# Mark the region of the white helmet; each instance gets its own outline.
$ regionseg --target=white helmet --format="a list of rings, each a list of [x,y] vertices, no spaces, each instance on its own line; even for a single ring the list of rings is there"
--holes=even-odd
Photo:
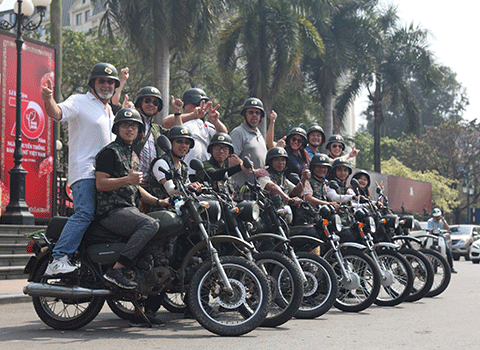
[[[441,210],[438,208],[434,208],[432,212],[432,216],[435,217],[441,216],[442,214]]]

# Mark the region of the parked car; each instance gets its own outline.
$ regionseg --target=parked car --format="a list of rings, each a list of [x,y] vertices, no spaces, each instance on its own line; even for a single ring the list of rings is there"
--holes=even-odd
[[[469,260],[470,249],[473,242],[480,238],[480,226],[476,225],[450,225],[450,231],[452,239],[452,254],[454,260],[459,260],[461,256],[464,256],[466,260]]]
[[[472,262],[472,263],[476,264],[480,263],[480,239],[477,239],[477,240],[473,242],[470,248],[469,253],[469,257]]]

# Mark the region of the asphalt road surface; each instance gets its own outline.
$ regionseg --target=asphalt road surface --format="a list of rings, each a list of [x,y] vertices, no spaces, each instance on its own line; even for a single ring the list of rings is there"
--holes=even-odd
[[[292,320],[277,329],[259,328],[244,336],[232,338],[216,336],[203,329],[195,320],[185,319],[180,315],[171,314],[161,308],[160,314],[169,322],[165,328],[130,328],[127,322],[118,318],[105,306],[99,316],[83,329],[75,331],[57,331],[46,326],[36,315],[31,303],[10,304],[0,305],[0,349],[12,350],[19,349],[103,349],[233,349],[294,349],[423,349],[478,349],[480,342],[480,266],[462,260],[454,264],[459,274],[452,275],[452,280],[447,290],[436,298],[426,298],[414,303],[404,303],[392,308],[373,306],[359,314],[345,313],[334,308],[321,317],[313,320]]]

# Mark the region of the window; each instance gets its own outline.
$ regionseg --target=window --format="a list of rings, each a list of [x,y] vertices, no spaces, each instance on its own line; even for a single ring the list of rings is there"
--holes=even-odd
[[[76,25],[81,25],[82,23],[82,16],[83,14],[81,13],[79,14],[77,14],[76,17]]]
[[[86,10],[88,11],[85,11],[85,22],[88,22],[90,19],[90,10]]]

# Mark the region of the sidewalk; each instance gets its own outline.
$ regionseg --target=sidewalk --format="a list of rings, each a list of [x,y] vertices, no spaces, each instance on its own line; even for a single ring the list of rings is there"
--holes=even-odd
[[[0,304],[7,304],[12,303],[27,302],[31,301],[31,297],[27,295],[23,294],[23,287],[28,284],[27,278],[24,279],[4,279],[0,280]]]

